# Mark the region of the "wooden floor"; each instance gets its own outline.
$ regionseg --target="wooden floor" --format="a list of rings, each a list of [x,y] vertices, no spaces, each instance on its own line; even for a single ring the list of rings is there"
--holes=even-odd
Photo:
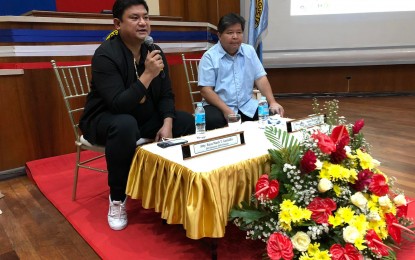
[[[26,176],[0,181],[0,191],[6,196],[0,200],[0,209],[3,213],[0,217],[0,259],[100,259],[95,253],[64,218],[38,190]],[[387,97],[357,98],[353,97],[337,98],[340,102],[340,114],[346,117],[350,123],[357,119],[365,118],[365,125],[363,131],[367,139],[372,146],[372,156],[382,162],[381,169],[387,174],[398,178],[397,185],[405,191],[406,195],[415,198],[415,109],[413,109],[415,102],[415,95],[406,97]],[[312,102],[310,98],[283,98],[278,101],[285,107],[287,117],[296,118],[303,117],[312,112]],[[327,99],[320,98],[320,103]]]

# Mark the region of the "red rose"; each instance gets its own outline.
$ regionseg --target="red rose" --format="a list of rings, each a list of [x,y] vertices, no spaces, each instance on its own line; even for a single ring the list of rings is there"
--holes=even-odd
[[[271,260],[278,260],[282,258],[283,260],[293,259],[294,255],[293,250],[293,246],[291,240],[286,236],[280,233],[273,233],[270,237],[267,243],[267,253],[268,255]]]
[[[339,125],[334,128],[330,136],[330,137],[335,144],[339,144],[341,142],[343,146],[343,147],[349,143],[350,139],[349,134],[346,127],[343,125]]]
[[[321,151],[326,154],[330,154],[331,152],[335,151],[336,147],[335,144],[330,137],[318,131],[318,132],[311,135],[312,138],[318,141],[318,146]]]
[[[372,180],[369,186],[369,190],[374,194],[377,196],[382,196],[386,195],[389,191],[389,187],[384,176],[381,174],[375,174],[372,176]]]
[[[328,223],[328,219],[331,214],[332,216],[332,211],[336,210],[337,206],[335,202],[332,199],[328,198],[322,199],[324,198],[317,197],[313,199],[313,201],[306,208],[313,212],[312,213],[311,217],[315,222],[319,224]]]
[[[362,191],[367,187],[369,186],[372,180],[372,177],[374,173],[367,169],[366,169],[359,172],[357,178],[358,178],[354,185],[350,185],[357,191]]]
[[[352,128],[353,134],[358,134],[363,127],[364,125],[364,120],[362,119],[360,119],[356,121]]]
[[[256,190],[255,194],[256,198],[258,198],[262,195],[270,199],[273,199],[278,195],[279,191],[279,184],[277,180],[273,180],[269,181],[269,178],[267,174],[263,174],[259,179],[256,184]]]
[[[345,159],[347,158],[346,150],[343,148],[345,147],[340,144],[337,144],[336,146],[336,150],[332,153],[330,155],[330,162],[335,164],[339,164],[340,163]]]
[[[383,256],[387,256],[389,255],[388,248],[382,241],[373,229],[372,229],[368,231],[365,238],[366,239],[366,243],[371,251],[375,253],[375,254],[379,254]]]
[[[317,157],[316,156],[313,151],[309,150],[304,154],[300,162],[300,167],[304,174],[305,173],[309,173],[315,170],[316,168]]]
[[[387,224],[387,229],[389,234],[394,241],[399,244],[401,241],[401,230],[398,226],[398,223],[395,216],[394,215],[390,213],[386,213],[385,215],[385,219]]]
[[[330,250],[331,258],[333,260],[358,260],[362,257],[361,256],[359,252],[356,247],[355,247],[351,244],[347,243],[344,248],[339,244],[335,244],[331,246]]]

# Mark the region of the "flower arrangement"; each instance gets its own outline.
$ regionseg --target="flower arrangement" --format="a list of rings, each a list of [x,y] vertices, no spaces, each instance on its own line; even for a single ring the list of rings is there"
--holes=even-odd
[[[260,177],[256,184],[256,192],[252,195],[250,203],[243,202],[241,206],[233,209],[230,216],[239,228],[247,232],[247,239],[260,239],[266,243],[266,256],[271,259],[298,259],[302,260],[317,259],[353,260],[362,259],[396,259],[395,251],[401,242],[402,238],[415,239],[413,223],[407,216],[407,209],[409,201],[400,190],[393,188],[394,179],[388,177],[378,169],[380,163],[369,154],[369,146],[361,131],[364,125],[364,120],[358,120],[353,124],[347,124],[341,119],[336,118],[338,107],[336,101],[330,105],[331,122],[338,125],[326,125],[317,130],[304,130],[301,142],[283,130],[273,127],[266,127],[265,132],[268,139],[276,148],[269,151],[272,163],[271,172]]]

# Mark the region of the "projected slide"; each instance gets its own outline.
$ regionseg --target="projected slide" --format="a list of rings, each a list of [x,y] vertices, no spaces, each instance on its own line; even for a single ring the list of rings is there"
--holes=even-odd
[[[291,16],[310,15],[341,14],[360,13],[392,12],[409,11],[415,11],[415,0],[291,0]]]

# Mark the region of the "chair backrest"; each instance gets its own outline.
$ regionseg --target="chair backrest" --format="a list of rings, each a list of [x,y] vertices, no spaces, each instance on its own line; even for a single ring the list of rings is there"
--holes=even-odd
[[[81,133],[78,127],[79,119],[84,109],[85,101],[86,97],[90,90],[91,64],[84,65],[68,66],[58,66],[54,60],[50,60],[57,79],[66,107],[74,132],[76,138],[76,142],[80,140]]]
[[[188,87],[193,108],[196,108],[196,104],[202,100],[202,99],[198,85],[198,72],[200,59],[189,58],[185,58],[185,54],[182,54],[182,58],[184,66],[185,73]]]

